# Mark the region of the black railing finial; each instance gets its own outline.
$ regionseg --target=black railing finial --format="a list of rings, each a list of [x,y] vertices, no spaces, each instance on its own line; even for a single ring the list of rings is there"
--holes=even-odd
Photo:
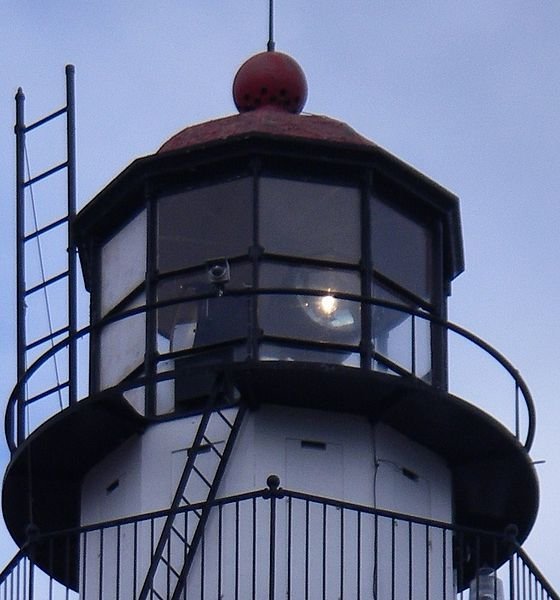
[[[266,482],[271,492],[275,492],[278,491],[280,484],[280,479],[277,474],[272,474],[270,475],[269,475]]]

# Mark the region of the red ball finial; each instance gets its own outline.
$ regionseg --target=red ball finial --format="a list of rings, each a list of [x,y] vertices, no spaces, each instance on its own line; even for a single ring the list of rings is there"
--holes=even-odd
[[[264,106],[275,107],[281,110],[292,113],[300,113],[307,98],[307,83],[303,71],[297,62],[289,56],[278,52],[271,51],[258,54],[247,60],[239,69],[233,82],[233,95],[236,106],[239,112],[244,112],[254,110]]]

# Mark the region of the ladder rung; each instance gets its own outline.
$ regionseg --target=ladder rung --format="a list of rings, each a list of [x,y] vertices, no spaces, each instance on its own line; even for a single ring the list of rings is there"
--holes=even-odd
[[[60,171],[68,166],[68,161],[63,161],[65,162],[59,164],[54,167],[28,180],[23,183],[23,187],[27,187],[32,185],[54,174],[59,171]]]
[[[186,542],[186,538],[185,537],[178,529],[173,526],[172,529],[172,530],[175,534],[181,541],[185,543]]]
[[[192,447],[187,450],[188,454],[201,454],[212,451],[211,450],[211,444],[210,443],[206,444],[200,445],[196,448]]]
[[[26,133],[34,129],[67,112],[68,107],[66,106],[44,117],[28,126],[24,127],[24,132]]]
[[[212,450],[220,460],[223,456],[223,452],[222,454],[217,448],[216,445],[212,445]]]
[[[69,275],[68,270],[63,272],[50,278],[43,282],[32,287],[25,291],[24,296],[28,296],[47,287],[52,284],[63,279]]]
[[[174,574],[177,579],[179,578],[180,573],[176,571],[172,564],[168,561],[166,557],[162,556],[161,561],[168,569],[170,571]]]
[[[24,242],[27,242],[55,228],[68,222],[68,216],[59,219],[41,228],[36,231],[25,236],[23,239]]]
[[[195,466],[197,465],[193,465],[193,469],[200,478],[207,486],[209,489],[211,486],[211,482],[209,482],[199,469]]]
[[[230,429],[233,429],[234,423],[235,422],[232,422],[225,416],[221,410],[218,410],[214,412],[227,424]]]
[[[165,597],[159,594],[153,586],[151,589],[152,594],[153,594],[160,600],[165,600]]]
[[[28,351],[34,348],[54,339],[65,333],[69,333],[69,327],[65,326],[56,331],[53,332],[26,345],[25,350]]]
[[[205,436],[203,438],[208,444],[204,446],[206,452],[210,451],[214,452],[220,459],[223,455],[217,450],[216,445],[209,440],[210,439]]]
[[[26,400],[24,404],[28,405],[52,394],[60,391],[65,388],[69,386],[69,382],[67,381],[57,385],[45,391]]]
[[[218,395],[211,397],[206,408],[207,412],[200,419],[192,447],[187,449],[187,459],[172,502],[171,510],[166,519],[165,525],[161,534],[139,597],[143,600],[147,600],[149,593],[164,600],[155,590],[155,579],[164,567],[167,568],[167,585],[172,573],[177,577],[176,587],[173,593],[174,598],[185,590],[185,577],[192,565],[193,554],[201,540],[202,530],[208,516],[208,507],[189,501],[188,496],[193,473],[207,486],[207,500],[215,498],[217,487],[223,473],[225,457],[231,449],[231,445],[235,439],[244,411],[237,407],[232,422],[220,411],[214,411]],[[229,431],[219,443],[225,443],[223,454],[210,439],[208,433],[212,421],[211,416],[216,412],[227,426]],[[171,562],[171,548],[174,543],[185,545],[185,555],[179,574]],[[199,455],[212,451],[219,460],[213,459],[212,465],[208,464],[210,481],[196,465]],[[192,510],[184,516],[185,531],[180,531],[176,524],[180,524],[178,519],[179,509],[185,507]],[[189,520],[190,514],[195,520]],[[201,458],[200,462],[204,463],[205,459]],[[196,510],[193,506],[200,506]]]

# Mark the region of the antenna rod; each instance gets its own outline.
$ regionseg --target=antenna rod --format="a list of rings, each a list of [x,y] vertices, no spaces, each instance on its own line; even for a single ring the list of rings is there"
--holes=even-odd
[[[273,25],[274,27],[274,19],[273,0],[269,0],[269,39],[267,45],[267,51],[271,52],[274,51],[275,47]]]

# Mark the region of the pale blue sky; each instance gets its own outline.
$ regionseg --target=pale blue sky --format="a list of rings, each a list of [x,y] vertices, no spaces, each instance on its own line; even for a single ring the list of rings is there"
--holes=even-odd
[[[526,547],[550,579],[560,588],[555,549],[560,532],[557,516],[560,406],[557,392],[560,328],[560,246],[558,239],[560,220],[560,3],[552,0],[462,1],[276,0],[276,47],[293,55],[305,70],[310,88],[306,111],[339,118],[457,194],[461,200],[467,270],[454,284],[450,317],[492,343],[518,367],[533,392],[538,411],[537,438],[531,456],[547,463],[538,467],[542,492],[540,516]],[[232,113],[231,83],[238,66],[251,54],[266,49],[268,0],[224,1],[154,1],[0,0],[0,241],[0,276],[7,282],[0,293],[0,397],[7,398],[14,381],[14,293],[13,218],[14,212],[13,95],[20,84],[26,93],[29,121],[63,105],[65,63],[75,63],[77,71],[78,149],[78,196],[82,205],[136,157],[154,152],[166,138],[186,125]],[[490,393],[493,383],[484,381]]]

